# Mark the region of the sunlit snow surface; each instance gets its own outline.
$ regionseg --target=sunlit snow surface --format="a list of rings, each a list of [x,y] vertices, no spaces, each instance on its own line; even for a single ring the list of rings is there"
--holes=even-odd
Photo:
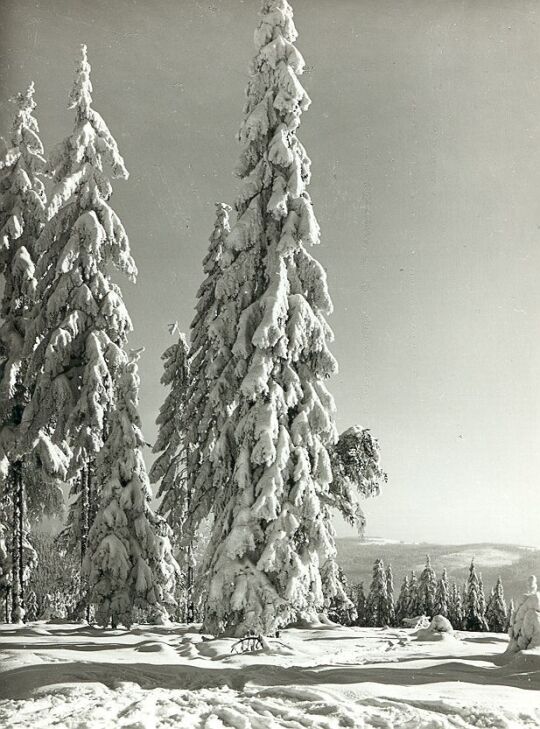
[[[59,727],[99,729],[105,727],[143,729],[160,727],[222,729],[261,729],[287,727],[295,729],[353,727],[392,729],[487,727],[495,729],[540,727],[540,651],[529,651],[510,659],[501,658],[508,640],[502,635],[461,633],[458,640],[448,635],[438,642],[417,642],[412,630],[329,627],[283,631],[280,640],[271,640],[270,650],[238,655],[230,654],[234,640],[206,640],[198,632],[179,625],[167,627],[140,626],[130,630],[105,631],[85,626],[36,623],[22,627],[0,625],[0,727]]]

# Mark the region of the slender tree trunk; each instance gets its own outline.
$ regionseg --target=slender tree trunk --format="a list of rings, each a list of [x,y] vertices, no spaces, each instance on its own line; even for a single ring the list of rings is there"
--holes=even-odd
[[[12,569],[12,601],[11,622],[16,623],[21,622],[23,615],[23,587],[24,565],[23,555],[24,535],[24,516],[23,507],[24,495],[22,492],[22,473],[20,461],[16,461],[12,466],[11,471],[11,477],[13,500],[12,541],[11,547]]]
[[[88,472],[86,468],[83,468],[80,473],[81,509],[81,567],[84,560],[88,542],[89,522],[89,503],[88,480]]]
[[[87,549],[89,532],[95,517],[96,510],[95,495],[92,476],[93,472],[92,465],[88,464],[81,472],[81,488],[83,503],[83,525],[81,537],[81,564],[84,559]],[[88,579],[83,588],[85,592],[85,618],[89,624],[91,616],[90,593],[90,587]]]
[[[188,545],[187,554],[186,589],[186,623],[193,623],[195,618],[193,592],[194,583],[193,556],[193,543],[191,538]],[[188,488],[186,496],[186,502],[187,512],[189,515],[191,508],[191,503],[192,499],[191,488]]]
[[[195,619],[194,611],[193,588],[194,579],[193,570],[193,550],[192,543],[190,540],[187,553],[187,562],[188,560],[186,579],[186,601],[187,605],[186,618],[186,623],[193,623]]]
[[[24,524],[26,515],[25,512],[25,497],[23,476],[22,469],[22,462],[18,460],[17,465],[18,494],[19,504],[18,515],[19,519],[18,538],[18,549],[19,555],[18,559],[20,600],[21,606],[24,611],[25,599],[24,562]]]

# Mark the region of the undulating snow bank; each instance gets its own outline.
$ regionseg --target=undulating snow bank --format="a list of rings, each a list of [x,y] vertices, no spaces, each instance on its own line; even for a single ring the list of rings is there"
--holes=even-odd
[[[451,641],[417,642],[411,629],[367,629],[324,626],[283,631],[279,640],[270,640],[267,649],[248,654],[231,654],[233,639],[210,639],[185,626],[138,626],[131,630],[106,631],[82,625],[53,625],[41,623],[21,627],[0,625],[0,725],[15,729],[52,727],[103,729],[107,727],[139,729],[170,727],[177,729],[261,729],[286,727],[296,729],[336,729],[340,727],[396,729],[491,727],[506,729],[540,727],[540,655],[528,650],[504,663],[501,659],[507,644],[506,635],[457,633]]]

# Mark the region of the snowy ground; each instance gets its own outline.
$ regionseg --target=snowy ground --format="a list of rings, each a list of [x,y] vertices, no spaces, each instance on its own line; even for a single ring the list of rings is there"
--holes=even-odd
[[[140,626],[130,630],[104,631],[86,626],[37,623],[22,627],[0,625],[0,727],[18,728],[67,727],[153,729],[159,727],[220,729],[315,728],[442,729],[457,727],[487,727],[495,729],[540,727],[540,651],[525,653],[510,661],[500,660],[508,640],[502,635],[465,633],[432,643],[415,641],[412,630],[327,627],[284,631],[279,641],[272,641],[270,650],[244,655],[231,655],[232,640],[209,640],[185,626],[158,627]]]

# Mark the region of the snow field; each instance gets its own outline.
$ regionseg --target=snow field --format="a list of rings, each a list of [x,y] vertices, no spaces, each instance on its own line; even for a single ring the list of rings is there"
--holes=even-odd
[[[34,727],[158,729],[162,727],[205,729],[262,729],[284,727],[296,729],[333,729],[339,727],[393,729],[490,727],[496,729],[523,729],[540,726],[540,651],[535,649],[513,656],[503,655],[508,642],[505,635],[463,633],[435,642],[416,641],[415,631],[403,629],[370,629],[323,626],[283,631],[280,640],[271,640],[269,649],[247,654],[230,654],[234,639],[209,639],[184,625],[135,627],[131,630],[105,631],[88,626],[35,623],[24,627],[0,625],[0,727]]]

